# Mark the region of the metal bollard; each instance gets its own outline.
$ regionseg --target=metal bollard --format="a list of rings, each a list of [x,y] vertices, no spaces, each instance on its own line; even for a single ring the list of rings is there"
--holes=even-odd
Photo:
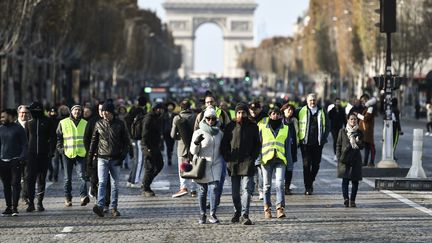
[[[412,165],[406,177],[407,178],[426,178],[426,175],[422,166],[422,158],[423,138],[423,129],[414,129],[413,138],[413,146],[412,161]]]

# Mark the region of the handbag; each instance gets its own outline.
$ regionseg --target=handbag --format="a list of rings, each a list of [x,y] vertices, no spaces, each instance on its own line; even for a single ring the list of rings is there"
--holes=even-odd
[[[340,157],[340,162],[343,164],[350,165],[353,161],[355,158],[354,148],[353,150],[351,146],[352,145],[347,145],[342,152],[341,156]]]
[[[188,162],[192,165],[192,169],[190,171],[186,172],[187,171],[182,171],[180,172],[180,176],[185,179],[202,179],[205,173],[206,163],[206,159],[198,156],[194,156],[192,160]]]

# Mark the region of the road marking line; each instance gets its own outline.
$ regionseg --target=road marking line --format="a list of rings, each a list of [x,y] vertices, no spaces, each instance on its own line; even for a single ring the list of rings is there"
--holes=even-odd
[[[432,216],[432,210],[431,210],[420,205],[390,190],[381,190],[379,191],[393,198],[398,200],[403,203],[418,210],[431,216]],[[329,163],[337,167],[337,163],[332,160],[329,156],[323,154],[322,157]],[[363,181],[368,185],[373,188],[375,188],[375,183],[369,179],[363,178]]]
[[[61,232],[64,233],[68,233],[72,232],[73,228],[72,226],[66,226],[66,228],[65,226]],[[57,234],[53,237],[56,239],[61,239],[65,238],[67,234]]]

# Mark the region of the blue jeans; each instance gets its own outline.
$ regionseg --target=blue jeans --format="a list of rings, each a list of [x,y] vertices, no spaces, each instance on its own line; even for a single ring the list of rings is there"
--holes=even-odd
[[[233,176],[231,177],[232,187],[232,197],[234,206],[237,213],[241,213],[241,215],[249,215],[249,211],[251,198],[253,194],[254,188],[255,187],[254,176]]]
[[[269,161],[264,165],[261,166],[263,175],[264,203],[266,205],[271,206],[271,195],[272,175],[274,170],[276,179],[275,183],[276,195],[276,207],[285,207],[285,197],[284,193],[285,189],[285,182],[284,184],[286,166],[280,159],[274,159]]]
[[[222,168],[221,179],[220,179],[218,187],[219,189],[216,193],[216,202],[218,206],[220,203],[220,199],[222,195],[224,183],[226,177],[227,171],[227,166],[226,162],[222,159]]]
[[[99,181],[98,188],[97,205],[102,208],[105,204],[106,188],[108,180],[108,176],[110,176],[111,182],[111,198],[110,209],[117,209],[118,201],[118,185],[120,173],[120,166],[115,164],[119,164],[117,160],[111,160],[100,158],[98,158],[98,162],[97,166],[98,172],[98,179]]]
[[[206,209],[207,193],[209,194],[210,208],[210,215],[214,215],[216,212],[217,205],[216,196],[219,189],[219,181],[213,181],[215,182],[205,183],[197,183],[198,185],[198,201],[200,210],[200,214],[206,214]]]
[[[263,174],[261,166],[256,166],[257,169],[255,175],[256,175],[255,178],[257,186],[258,191],[259,193],[263,193]]]
[[[64,164],[64,187],[65,197],[69,199],[73,198],[72,197],[72,174],[73,166],[75,165],[77,176],[80,181],[80,197],[84,197],[88,196],[86,179],[85,176],[85,158],[77,157],[76,157],[72,159],[63,154],[62,156],[62,160]]]

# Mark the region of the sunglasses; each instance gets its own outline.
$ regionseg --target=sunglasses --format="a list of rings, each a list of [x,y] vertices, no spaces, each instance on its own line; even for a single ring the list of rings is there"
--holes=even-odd
[[[216,121],[217,118],[215,117],[207,117],[204,119],[211,121]]]

